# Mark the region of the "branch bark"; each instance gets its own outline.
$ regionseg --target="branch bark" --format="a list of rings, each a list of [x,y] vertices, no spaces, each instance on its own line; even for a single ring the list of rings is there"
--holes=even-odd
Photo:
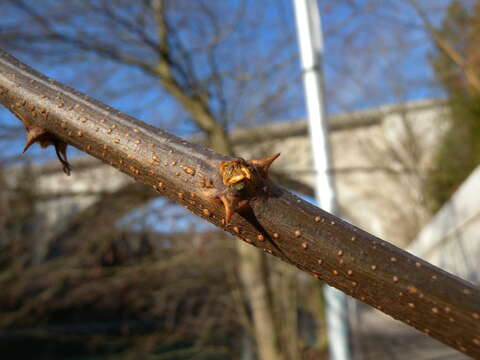
[[[48,136],[42,145],[68,143],[108,163],[187,208],[195,214],[254,246],[289,263],[364,302],[475,358],[480,358],[480,291],[477,287],[434,266],[302,200],[275,184],[251,167],[253,184],[247,194],[241,193],[241,200],[249,206],[248,212],[235,212],[230,222],[225,221],[225,208],[218,196],[229,190],[220,172],[220,162],[231,163],[232,158],[217,154],[201,146],[190,143],[126,115],[40,74],[4,52],[0,52],[0,102],[20,118],[25,126],[43,129]]]

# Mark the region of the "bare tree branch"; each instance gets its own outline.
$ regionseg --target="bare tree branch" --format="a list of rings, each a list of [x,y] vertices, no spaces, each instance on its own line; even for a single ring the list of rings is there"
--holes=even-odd
[[[480,357],[480,289],[298,198],[269,180],[262,162],[246,162],[217,154],[198,145],[192,144],[117,111],[36,72],[6,53],[0,52],[0,102],[20,118],[30,133],[33,128],[42,130],[45,137],[37,139],[41,145],[68,143],[108,163],[180,204],[202,218],[302,270],[408,324],[472,357]],[[244,175],[240,180],[230,183],[221,170],[226,166],[238,166]],[[224,196],[240,205],[232,207],[234,213],[230,222],[226,216],[226,202],[218,200]]]
[[[424,25],[426,30],[432,38],[437,46],[464,72],[467,80],[470,85],[476,92],[480,92],[480,78],[477,71],[466,63],[466,62],[462,55],[450,44],[448,40],[444,38],[431,22],[427,15],[419,5],[417,0],[409,0]]]

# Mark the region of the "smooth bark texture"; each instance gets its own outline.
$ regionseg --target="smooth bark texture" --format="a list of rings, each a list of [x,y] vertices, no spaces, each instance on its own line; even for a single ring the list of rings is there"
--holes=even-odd
[[[197,215],[243,240],[307,272],[352,296],[475,358],[480,358],[480,289],[304,201],[259,175],[253,171],[255,186],[244,200],[249,206],[249,212],[236,212],[227,225],[225,219],[225,209],[218,197],[227,190],[219,171],[220,162],[233,160],[200,146],[190,143],[119,112],[39,74],[3,51],[0,55],[0,102],[17,115],[27,127],[46,130],[46,137],[40,140],[42,145],[68,143],[108,163],[177,202]]]

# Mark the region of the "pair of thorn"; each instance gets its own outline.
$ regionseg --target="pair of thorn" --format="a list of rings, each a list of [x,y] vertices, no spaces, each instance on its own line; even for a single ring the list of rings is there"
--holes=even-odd
[[[219,171],[223,184],[228,187],[217,197],[223,204],[225,211],[225,223],[228,224],[235,213],[240,213],[249,208],[249,201],[255,197],[263,186],[260,186],[264,179],[268,179],[268,172],[271,165],[280,155],[280,152],[269,157],[244,161],[246,160],[240,158],[229,161],[224,161],[220,163]]]
[[[44,129],[40,127],[36,126],[26,127],[27,135],[27,140],[23,152],[24,153],[29,149],[32,144],[37,143],[43,148],[53,145],[55,149],[57,157],[62,164],[64,173],[69,176],[71,171],[70,165],[68,161],[66,150],[67,150],[67,144],[59,139],[54,135],[48,132]]]

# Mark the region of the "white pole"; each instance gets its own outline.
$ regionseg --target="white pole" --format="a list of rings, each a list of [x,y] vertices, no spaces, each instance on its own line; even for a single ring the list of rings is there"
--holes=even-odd
[[[293,0],[295,12],[299,45],[301,58],[310,132],[315,174],[315,195],[317,203],[325,210],[334,214],[338,214],[336,201],[335,186],[329,172],[331,161],[330,148],[328,138],[328,128],[323,99],[323,86],[322,65],[324,49],[321,28],[321,21],[316,0]],[[346,297],[342,292],[325,285],[324,290],[328,331],[329,348],[331,360],[350,360],[349,336]]]

